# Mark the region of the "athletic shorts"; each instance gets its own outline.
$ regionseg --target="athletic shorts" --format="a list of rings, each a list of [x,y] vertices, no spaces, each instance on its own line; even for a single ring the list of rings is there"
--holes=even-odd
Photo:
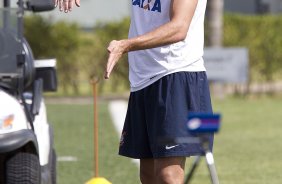
[[[202,155],[204,152],[200,144],[196,143],[174,144],[164,144],[161,140],[166,140],[167,138],[192,137],[196,137],[188,133],[186,126],[188,114],[190,112],[204,112],[211,113],[212,111],[208,81],[205,72],[177,72],[163,77],[154,83],[145,88],[135,92],[131,92],[129,99],[128,108],[123,130],[120,141],[119,154],[127,157],[136,158],[156,158],[180,156],[188,157],[195,155]],[[210,145],[212,149],[213,135],[211,135],[210,141]]]

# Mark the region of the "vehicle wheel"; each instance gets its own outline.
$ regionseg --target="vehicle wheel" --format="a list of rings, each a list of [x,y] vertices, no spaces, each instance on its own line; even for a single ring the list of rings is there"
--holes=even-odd
[[[0,155],[0,183],[2,183],[0,184],[5,183],[5,177],[4,179],[5,175],[5,166],[4,168],[5,159],[3,155]]]
[[[31,153],[18,152],[7,160],[6,165],[6,184],[40,184],[41,173],[40,170],[40,164],[38,156]]]
[[[53,149],[52,148],[52,152],[51,167],[51,180],[52,184],[56,184],[56,165],[57,165],[56,163],[57,159],[55,150]]]

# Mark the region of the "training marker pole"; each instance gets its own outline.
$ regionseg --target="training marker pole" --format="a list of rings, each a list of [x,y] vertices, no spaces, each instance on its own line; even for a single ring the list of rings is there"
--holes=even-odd
[[[99,167],[98,150],[98,124],[97,103],[97,86],[98,80],[94,80],[93,82],[92,80],[93,88],[93,93],[94,115],[94,165],[95,177],[97,177],[99,176],[98,165]]]
[[[94,78],[91,82],[93,89],[93,100],[94,124],[94,131],[93,129],[94,135],[93,134],[94,140],[94,162],[93,166],[94,172],[94,177],[88,181],[87,180],[86,184],[111,184],[109,181],[102,177],[99,177],[99,165],[98,146],[98,114],[97,95],[97,91],[98,79],[96,79]]]

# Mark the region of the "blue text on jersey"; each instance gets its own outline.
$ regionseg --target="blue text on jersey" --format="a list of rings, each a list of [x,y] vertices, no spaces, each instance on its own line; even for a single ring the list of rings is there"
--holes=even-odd
[[[161,13],[161,0],[155,0],[154,5],[153,3],[153,7],[151,3],[154,0],[132,0],[133,5],[135,6],[139,6],[141,8],[146,9],[150,11],[156,11]]]

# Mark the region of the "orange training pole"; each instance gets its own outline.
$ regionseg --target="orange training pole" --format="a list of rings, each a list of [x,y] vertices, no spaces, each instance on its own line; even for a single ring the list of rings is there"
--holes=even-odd
[[[98,121],[97,104],[97,87],[98,81],[99,80],[95,79],[92,81],[93,89],[93,96],[94,116],[94,167],[95,177],[98,177],[99,175],[99,166],[98,143]]]
[[[109,181],[102,177],[99,177],[99,169],[98,144],[98,113],[97,96],[97,91],[98,79],[94,77],[92,81],[91,79],[91,83],[93,88],[93,92],[94,112],[94,150],[94,163],[93,167],[95,175],[95,176],[85,183],[88,184],[111,184]]]

